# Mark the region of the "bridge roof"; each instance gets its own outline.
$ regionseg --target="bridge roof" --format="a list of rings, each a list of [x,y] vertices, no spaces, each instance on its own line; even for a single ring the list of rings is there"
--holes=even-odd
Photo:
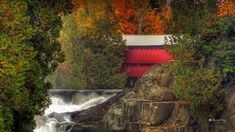
[[[165,43],[165,39],[170,39],[168,38],[172,35],[123,35],[123,40],[126,40],[126,45],[129,46],[155,46],[164,45]]]

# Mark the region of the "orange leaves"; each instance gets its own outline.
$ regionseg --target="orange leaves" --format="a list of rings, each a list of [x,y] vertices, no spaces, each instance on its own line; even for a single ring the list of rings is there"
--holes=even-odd
[[[172,12],[170,7],[166,5],[162,7],[160,11],[156,11],[156,10],[149,7],[150,6],[143,8],[139,9],[137,0],[112,0],[112,6],[116,16],[118,17],[119,21],[119,31],[123,33],[124,34],[137,34],[140,30],[142,35],[143,34],[165,34],[166,32],[165,28],[166,26],[166,22],[171,19]],[[98,3],[94,4],[95,2],[91,0],[79,0],[72,0],[75,5],[75,6],[88,8],[88,11],[92,10],[96,10],[96,15],[91,17],[96,17],[97,20],[101,14],[101,17],[103,13],[102,9],[103,11],[102,3],[106,2],[108,1],[102,0]],[[235,15],[235,4],[234,0],[228,0],[219,4],[219,8],[217,14],[219,16],[224,16],[228,14],[230,14]],[[141,19],[137,19],[138,11],[146,12],[148,13],[142,13],[144,14]],[[86,23],[86,25],[89,29],[92,24],[91,20],[90,22]],[[93,8],[98,8],[96,9]]]
[[[106,4],[104,0],[97,1],[95,0],[73,0],[73,4],[75,4],[75,9],[73,13],[73,14],[75,17],[76,23],[77,21],[78,26],[84,30],[90,30],[90,31],[94,29],[95,21],[101,20],[105,13],[105,4]]]
[[[141,31],[141,34],[164,34],[165,32],[165,20],[169,20],[171,17],[171,9],[168,7],[162,8],[162,10],[161,11],[157,11],[147,6],[144,8],[138,9],[137,0],[113,0],[113,6],[116,14],[120,20],[120,24],[119,22],[120,27],[120,31],[125,34],[137,34],[137,31]],[[141,16],[143,18],[138,19],[137,18],[137,13],[138,11],[144,12],[148,11],[147,12],[145,15]]]
[[[137,30],[136,21],[135,17],[136,13],[135,0],[113,0],[112,2],[115,12],[115,13],[120,20],[119,24],[121,32],[125,34],[135,34]]]
[[[115,14],[119,20],[119,31],[123,33],[124,34],[139,34],[137,33],[146,34],[165,34],[165,26],[166,20],[172,19],[171,18],[171,8],[169,7],[162,7],[160,11],[156,11],[156,10],[151,8],[147,0],[145,2],[141,1],[141,4],[139,1],[135,0],[112,0],[112,7]],[[90,16],[96,18],[94,19],[99,19],[99,16],[102,16],[104,12],[103,9],[104,11],[103,4],[108,1],[103,0],[99,1],[99,3],[96,2],[91,0],[73,0],[73,3],[77,9],[75,13],[80,11],[77,10],[84,10],[83,12],[86,13],[86,11],[90,13],[95,11],[94,15]],[[90,28],[93,22],[88,19],[90,18],[87,18],[87,23],[86,21],[84,27]],[[76,18],[78,22],[81,18],[77,17],[77,14]],[[79,14],[78,16],[85,16],[80,14]],[[146,3],[146,6],[141,5]]]
[[[164,9],[163,7],[161,13],[164,19],[166,20],[170,20],[172,16],[172,11],[170,7],[165,7]]]
[[[224,16],[230,14],[231,15],[235,15],[235,2],[232,0],[228,0],[224,2],[221,2],[219,5],[218,14],[216,15],[220,16]]]
[[[170,19],[171,17],[171,9],[169,8],[163,8],[162,10],[158,12],[154,10],[153,9],[148,12],[147,13],[145,17],[144,16],[143,26],[142,24],[142,29],[145,34],[165,34],[165,25],[166,21]]]
[[[83,8],[87,7],[87,4],[85,0],[72,0],[73,5],[76,7],[78,6]]]
[[[151,11],[149,11],[145,17],[144,19],[144,23],[142,27],[143,28],[143,32],[149,34],[164,34],[164,22],[159,15],[160,14],[158,14],[153,10]]]

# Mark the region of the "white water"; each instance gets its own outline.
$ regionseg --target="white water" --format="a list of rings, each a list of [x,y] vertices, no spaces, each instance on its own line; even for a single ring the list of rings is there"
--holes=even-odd
[[[58,128],[57,128],[59,123],[73,123],[70,121],[70,117],[63,116],[63,117],[65,120],[64,122],[60,122],[53,118],[48,118],[48,115],[54,112],[59,113],[71,112],[76,111],[84,110],[101,103],[107,100],[110,96],[109,97],[105,96],[106,97],[101,96],[97,97],[92,96],[92,98],[88,100],[87,99],[84,103],[78,104],[73,104],[72,102],[66,103],[64,102],[63,98],[62,98],[58,96],[52,96],[53,97],[50,97],[52,103],[47,110],[46,108],[44,115],[42,116],[36,116],[35,119],[37,126],[34,130],[34,132],[64,132],[64,130],[58,130]]]
[[[70,112],[77,111],[89,108],[105,101],[106,99],[107,98],[101,97],[99,97],[91,99],[82,104],[78,105],[70,103],[68,103],[66,104],[63,100],[63,99],[56,97],[51,97],[52,105],[50,105],[48,109],[45,110],[45,114],[47,115],[53,112],[59,113]]]

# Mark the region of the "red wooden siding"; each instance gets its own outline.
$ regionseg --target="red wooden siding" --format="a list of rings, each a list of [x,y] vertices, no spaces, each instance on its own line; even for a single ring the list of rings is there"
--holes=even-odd
[[[127,73],[128,77],[139,77],[141,76],[152,67],[150,66],[156,64],[161,64],[169,61],[173,59],[171,55],[164,49],[130,49],[126,52],[124,64],[121,71]]]
[[[151,64],[161,64],[166,62],[172,60],[172,56],[167,53],[168,52],[164,49],[148,50],[132,49],[134,50],[128,50],[125,57],[125,63],[133,63],[144,64],[142,63]]]

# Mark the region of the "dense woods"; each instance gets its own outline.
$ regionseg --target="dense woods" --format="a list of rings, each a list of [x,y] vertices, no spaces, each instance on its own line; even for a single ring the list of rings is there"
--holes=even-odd
[[[171,17],[171,9],[168,3],[162,1],[162,6],[158,5],[156,10],[154,6],[151,6],[151,2],[147,0],[142,1],[136,0],[132,0],[128,1],[124,0],[111,0],[113,1],[102,0],[98,2],[93,0],[73,0],[74,7],[72,14],[63,17],[64,26],[60,33],[61,33],[60,41],[62,45],[62,49],[64,52],[66,57],[66,61],[60,65],[58,69],[53,76],[49,76],[47,79],[54,83],[54,87],[61,88],[77,88],[81,89],[108,88],[122,88],[125,84],[125,75],[118,74],[122,64],[125,50],[124,41],[121,40],[121,34],[164,34],[167,30],[166,25]],[[107,36],[106,40],[102,40],[102,36]],[[104,49],[107,53],[102,52]],[[96,48],[100,48],[99,52]],[[109,38],[113,40],[108,40]]]
[[[8,0],[1,0],[0,3],[0,77],[0,114],[0,132],[17,131],[31,132],[35,126],[34,119],[34,115],[42,114],[50,102],[47,93],[47,91],[50,87],[49,83],[44,83],[44,78],[55,69],[57,64],[63,60],[63,55],[60,50],[60,46],[57,40],[61,26],[61,21],[57,14],[62,12],[66,13],[71,6],[70,2],[65,0],[60,0],[60,4],[56,3],[59,1],[53,1],[46,3],[42,0],[37,1],[23,0],[16,1]]]
[[[216,118],[220,117],[222,112],[225,108],[225,90],[229,88],[234,84],[235,66],[235,39],[234,41],[235,28],[234,5],[232,9],[228,4],[231,4],[235,2],[229,1],[224,3],[220,3],[218,7],[216,5],[218,1],[210,2],[199,2],[195,4],[189,1],[183,2],[174,1],[172,4],[173,20],[169,25],[174,35],[173,40],[177,40],[177,44],[169,47],[170,52],[175,56],[175,63],[172,67],[175,79],[173,83],[173,88],[175,96],[179,99],[183,99],[191,101],[191,112],[197,119],[201,119],[205,121],[209,118]]]

